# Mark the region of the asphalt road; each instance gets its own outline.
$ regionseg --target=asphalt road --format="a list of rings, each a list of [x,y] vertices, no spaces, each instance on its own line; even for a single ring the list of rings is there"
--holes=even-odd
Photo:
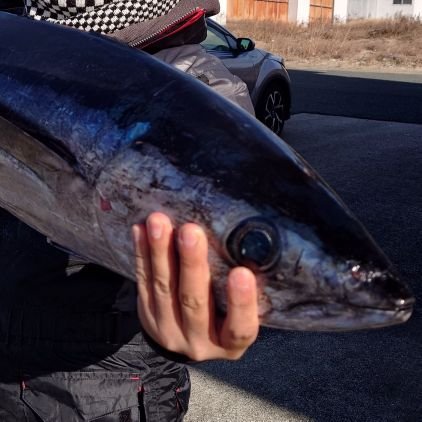
[[[420,108],[422,100],[422,85],[411,81],[413,88],[409,90],[408,82],[358,81],[354,78],[322,75],[318,83],[315,72],[292,72],[295,93],[299,88],[304,92],[295,99],[295,110],[328,114],[364,117],[378,116],[379,121],[298,113],[286,125],[284,137],[329,183],[358,216],[390,258],[404,279],[410,284],[417,299],[415,313],[406,324],[386,329],[349,333],[304,333],[262,329],[258,340],[240,362],[211,362],[198,365],[193,370],[193,394],[188,422],[270,422],[274,421],[285,422],[420,422],[422,418],[422,215],[422,126],[417,124],[392,123],[391,104],[400,104],[411,113],[408,103]],[[393,85],[398,95],[383,102],[387,89]],[[412,121],[422,122],[420,113],[413,113]],[[314,98],[313,89],[328,95]],[[300,98],[306,93],[306,102],[302,104]],[[372,89],[364,91],[366,82]],[[344,103],[349,97],[357,100]],[[403,100],[409,92],[411,99]],[[326,90],[323,81],[329,82]],[[374,87],[382,87],[379,93]]]
[[[383,73],[342,71],[301,70],[293,69],[289,71],[292,82],[292,113],[311,113],[372,119],[377,120],[416,123],[422,123],[422,73],[417,74]]]

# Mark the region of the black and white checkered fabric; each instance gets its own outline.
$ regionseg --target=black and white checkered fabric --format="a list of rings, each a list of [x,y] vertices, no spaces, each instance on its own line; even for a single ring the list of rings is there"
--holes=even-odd
[[[152,19],[166,14],[182,0],[131,0],[127,1],[105,0],[26,0],[27,12],[28,16],[38,20],[45,20],[56,23],[74,27],[83,30],[104,33],[110,33],[128,26],[134,23]]]

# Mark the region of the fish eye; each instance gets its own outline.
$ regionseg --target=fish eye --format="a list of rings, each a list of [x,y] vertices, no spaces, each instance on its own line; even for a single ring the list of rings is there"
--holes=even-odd
[[[272,267],[279,258],[281,252],[281,248],[278,231],[274,225],[267,219],[260,217],[253,217],[243,221],[233,229],[227,239],[227,250],[230,256],[237,264],[246,266],[254,270],[266,270]]]

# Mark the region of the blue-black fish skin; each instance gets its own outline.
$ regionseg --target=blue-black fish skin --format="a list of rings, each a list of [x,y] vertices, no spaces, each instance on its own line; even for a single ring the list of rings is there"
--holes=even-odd
[[[217,299],[224,308],[224,279],[229,267],[236,264],[225,245],[233,230],[246,219],[258,217],[271,223],[280,237],[274,244],[281,249],[273,266],[262,271],[255,267],[262,287],[261,311],[263,324],[284,328],[322,330],[342,330],[382,326],[401,322],[410,316],[412,297],[407,288],[398,278],[388,260],[362,226],[336,195],[298,154],[253,118],[200,83],[145,54],[106,38],[51,24],[0,13],[0,113],[4,136],[0,136],[3,166],[13,168],[16,189],[41,190],[33,199],[39,215],[27,209],[30,200],[22,204],[9,186],[0,189],[0,204],[60,244],[133,279],[133,261],[129,231],[130,224],[158,209],[169,213],[177,225],[186,220],[196,221],[205,227],[210,238]],[[47,218],[58,234],[44,222],[42,195],[48,198],[51,215]],[[33,151],[32,158],[12,142],[14,138]],[[101,250],[94,250],[98,239],[105,245]],[[63,170],[64,177],[52,177]]]

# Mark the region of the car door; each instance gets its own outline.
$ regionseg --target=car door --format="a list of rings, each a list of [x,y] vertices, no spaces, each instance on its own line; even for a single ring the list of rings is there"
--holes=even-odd
[[[220,28],[208,23],[207,36],[206,40],[201,43],[204,46],[208,53],[212,54],[220,58],[228,69],[246,83],[250,93],[255,85],[258,74],[258,64],[262,58],[258,50],[242,52],[238,50],[236,40],[233,36]]]

